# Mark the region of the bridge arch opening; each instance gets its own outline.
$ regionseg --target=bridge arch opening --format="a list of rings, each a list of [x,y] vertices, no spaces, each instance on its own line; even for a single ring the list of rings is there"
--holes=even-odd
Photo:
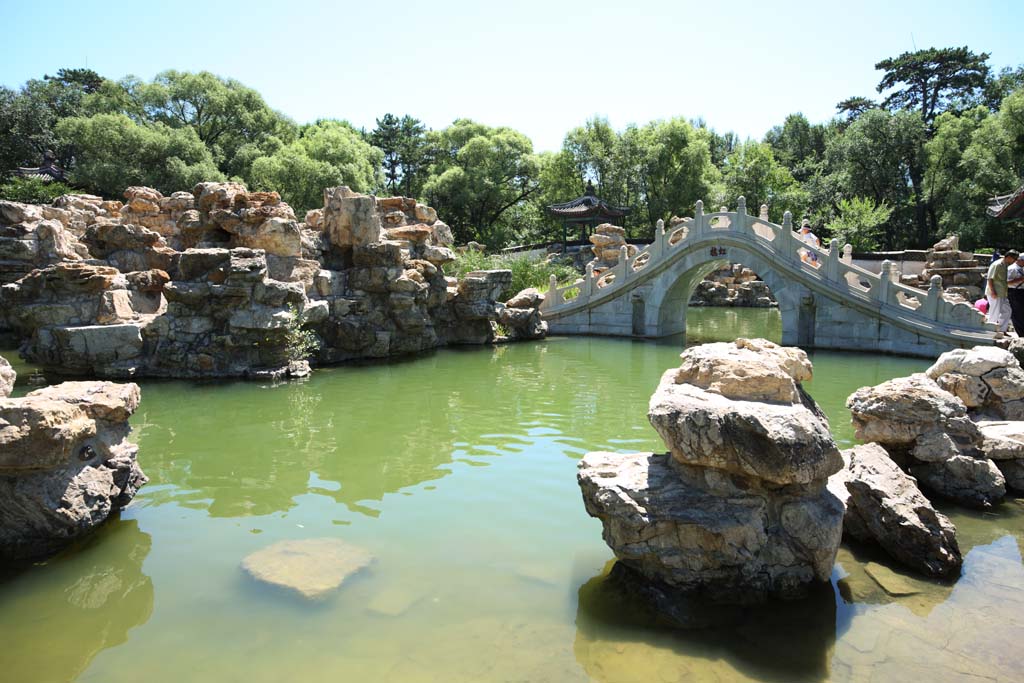
[[[750,269],[762,279],[777,301],[778,335],[774,340],[785,344],[814,346],[814,298],[810,291],[785,277],[780,276],[769,260],[759,254],[735,245],[701,246],[676,261],[654,285],[646,303],[646,336],[661,337],[687,334],[687,317],[692,296],[700,282],[712,273],[738,263]],[[706,330],[699,330],[701,337],[707,337]],[[707,317],[700,312],[697,317]]]

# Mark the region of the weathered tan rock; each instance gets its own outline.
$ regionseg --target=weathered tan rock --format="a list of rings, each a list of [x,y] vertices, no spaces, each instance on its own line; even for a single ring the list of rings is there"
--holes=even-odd
[[[510,299],[505,303],[506,307],[516,309],[525,309],[538,308],[546,296],[534,288],[528,288],[523,290]]]
[[[950,424],[954,422],[958,432],[971,431],[965,405],[953,395],[942,389],[925,374],[916,374],[909,377],[897,378],[873,387],[863,387],[852,394],[847,401],[847,406],[851,411],[857,439],[866,442],[872,441],[884,444],[911,444],[922,434],[939,430],[948,432]]]
[[[619,560],[653,581],[727,601],[756,601],[770,595],[792,597],[803,592],[811,582],[828,580],[841,534],[843,505],[826,488],[827,478],[843,466],[823,414],[794,377],[809,378],[812,370],[801,351],[781,348],[764,340],[740,340],[732,344],[713,344],[684,350],[681,368],[667,371],[650,402],[649,419],[672,453],[667,455],[590,453],[581,461],[578,477],[588,512],[603,522],[605,539]],[[744,397],[736,360],[743,358],[748,376],[758,378]],[[750,395],[771,400],[749,400]]]
[[[1005,478],[992,460],[961,456],[955,456],[942,462],[926,463],[911,466],[909,470],[922,487],[938,495],[968,506],[986,509],[1001,501],[1005,494]]]
[[[920,491],[913,478],[904,473],[891,459],[885,449],[876,444],[865,444],[843,451],[845,468],[830,478],[829,487],[845,504],[844,533],[858,540],[877,543],[898,561],[923,573],[934,576],[951,576],[959,572],[962,562],[953,524],[933,507]]]
[[[355,193],[345,186],[325,189],[324,194],[325,206],[323,212],[324,229],[332,244],[341,247],[361,246],[380,241],[382,236],[382,227],[376,199],[372,196]]]
[[[730,399],[690,384],[677,384],[677,371],[673,369],[665,373],[649,404],[649,419],[678,461],[684,464],[712,468],[781,485],[804,484],[825,479],[843,466],[825,420],[802,403],[788,404]]]
[[[790,347],[781,347],[764,340],[740,339],[733,343],[706,344],[694,348],[682,355],[683,363],[677,371],[675,379],[677,384],[689,384],[732,399],[789,403],[797,403],[801,400],[797,383],[811,379],[811,364],[802,350]]]
[[[985,457],[994,460],[1005,460],[1024,459],[1024,421],[977,421],[977,425],[984,439],[981,448]]]
[[[44,555],[81,536],[102,522],[114,511],[128,504],[147,479],[136,462],[137,447],[127,440],[130,429],[127,420],[139,404],[139,387],[133,384],[118,385],[106,382],[67,382],[32,392],[21,398],[0,398],[0,520],[0,557],[25,558]]]
[[[4,398],[10,396],[13,390],[16,378],[16,374],[10,363],[0,355],[0,398]]]
[[[625,454],[591,452],[579,462],[578,478],[588,513],[603,522],[605,542],[614,550],[618,559],[648,578],[722,602],[752,602],[770,595],[789,597],[800,595],[806,583],[828,580],[842,533],[842,507],[839,501],[821,485],[812,490],[797,489],[772,492],[754,487],[734,487],[725,491],[714,490],[701,480],[700,468],[681,468],[669,455],[645,453]]]
[[[349,577],[370,564],[373,559],[372,555],[363,549],[335,538],[315,538],[313,539],[280,541],[247,556],[242,563],[242,569],[256,580],[293,591],[303,598],[314,600],[321,600],[335,590]]]
[[[956,373],[976,377],[980,377],[994,369],[1002,367],[1020,367],[1011,353],[1003,349],[993,346],[977,346],[971,349],[956,349],[942,354],[933,365],[924,372],[929,378],[936,379],[942,375],[949,373]]]

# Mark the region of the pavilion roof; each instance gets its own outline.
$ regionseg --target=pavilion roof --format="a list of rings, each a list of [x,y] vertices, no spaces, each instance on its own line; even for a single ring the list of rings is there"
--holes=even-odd
[[[1003,220],[1016,218],[1024,216],[1024,186],[1022,186],[1013,193],[999,196],[993,198],[988,202],[987,211],[988,215],[994,218]]]
[[[584,195],[568,202],[553,204],[547,207],[548,213],[554,216],[570,219],[592,219],[596,218],[605,219],[620,218],[629,214],[631,210],[629,207],[622,207],[613,205],[595,196],[593,186],[589,183]]]
[[[48,150],[44,155],[43,163],[37,167],[20,167],[13,169],[12,174],[20,177],[41,180],[44,182],[62,181],[66,178],[64,169],[56,163],[53,153]]]

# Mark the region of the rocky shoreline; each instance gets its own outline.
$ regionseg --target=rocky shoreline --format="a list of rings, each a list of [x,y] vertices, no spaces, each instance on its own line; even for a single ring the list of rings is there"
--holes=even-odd
[[[7,361],[0,356],[0,520],[0,558],[7,560],[28,560],[49,554],[86,535],[130,502],[147,480],[137,462],[138,447],[127,439],[131,429],[127,421],[140,403],[140,388],[134,383],[68,382],[35,390],[20,398],[9,398],[16,376]]]
[[[152,188],[128,187],[123,203],[86,195],[66,195],[47,207],[0,201],[0,332],[10,332],[21,343],[20,353],[28,360],[60,374],[123,379],[139,377],[264,377],[306,373],[305,360],[324,364],[413,353],[449,344],[481,344],[510,339],[536,339],[546,335],[537,293],[501,303],[512,278],[509,271],[478,271],[458,280],[445,276],[442,268],[453,260],[451,232],[432,208],[403,197],[378,198],[337,187],[324,191],[324,208],[308,212],[301,223],[275,192],[250,192],[238,183],[200,183],[190,192],[176,192],[166,197]]]
[[[602,521],[605,539],[621,566],[613,572],[617,584],[633,585],[629,590],[679,627],[700,627],[704,621],[688,623],[687,615],[707,614],[707,604],[748,604],[773,598],[796,599],[829,578],[841,538],[881,547],[896,563],[925,576],[949,580],[958,578],[963,562],[953,523],[933,506],[926,494],[972,507],[991,508],[1001,503],[1007,489],[1022,492],[1024,461],[1024,373],[1013,354],[993,346],[947,352],[923,373],[856,390],[847,400],[858,439],[866,443],[839,453],[825,418],[800,383],[811,378],[811,365],[803,351],[760,340],[740,340],[685,349],[680,367],[666,371],[650,403],[648,416],[669,450],[667,454],[591,452],[579,462],[578,479],[587,512]]]

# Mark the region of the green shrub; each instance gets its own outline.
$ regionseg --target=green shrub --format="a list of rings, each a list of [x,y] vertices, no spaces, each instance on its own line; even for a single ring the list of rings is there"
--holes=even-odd
[[[446,267],[448,274],[460,278],[469,272],[477,270],[485,270],[506,269],[512,271],[512,281],[508,290],[502,296],[508,299],[524,289],[533,287],[544,293],[548,289],[550,276],[555,275],[560,286],[574,281],[581,276],[573,267],[562,264],[550,263],[543,260],[534,260],[524,255],[488,255],[472,250],[458,255],[455,262]]]
[[[286,353],[288,361],[299,361],[308,359],[320,349],[320,343],[318,337],[310,330],[304,328],[305,316],[294,304],[289,304],[288,309],[293,318],[286,328]]]
[[[37,178],[30,178],[14,177],[0,186],[0,199],[31,204],[48,204],[61,195],[73,193],[73,189],[61,182],[45,182]]]

